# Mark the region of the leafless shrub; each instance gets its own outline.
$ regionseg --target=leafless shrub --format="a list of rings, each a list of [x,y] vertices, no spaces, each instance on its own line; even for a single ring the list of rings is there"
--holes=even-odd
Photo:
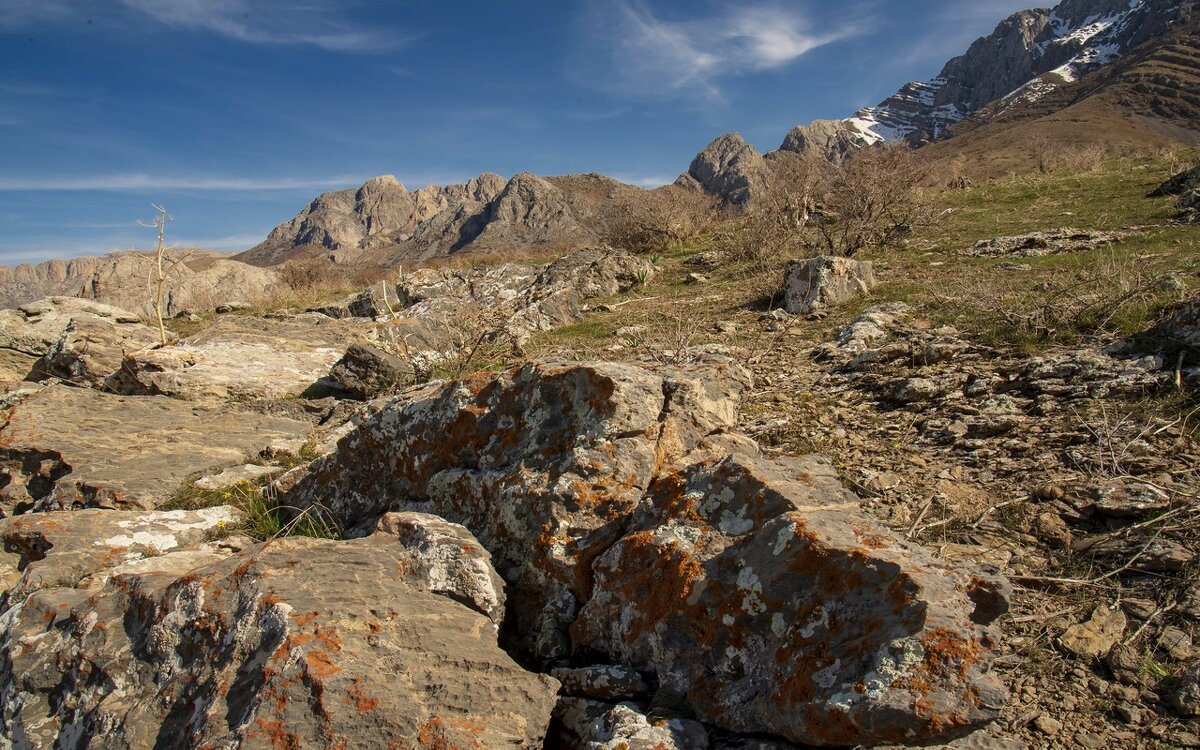
[[[351,281],[346,277],[344,270],[327,258],[316,257],[292,261],[279,267],[278,271],[281,280],[287,287],[296,292],[305,292],[324,291],[349,286]]]
[[[817,237],[817,243],[827,254],[850,257],[866,248],[892,245],[911,232],[913,228],[932,224],[939,218],[931,191],[925,187],[928,182],[928,167],[912,153],[906,144],[866,149],[847,162],[832,166],[828,176],[818,188],[818,216],[811,222]]]

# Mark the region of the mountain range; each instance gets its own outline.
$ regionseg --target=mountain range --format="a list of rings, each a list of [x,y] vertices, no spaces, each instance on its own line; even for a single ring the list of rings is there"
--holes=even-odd
[[[507,179],[487,172],[463,184],[409,190],[391,176],[376,177],[357,188],[321,194],[293,218],[279,225],[264,241],[233,259],[261,267],[321,256],[349,266],[389,267],[401,262],[418,263],[452,255],[563,251],[604,241],[624,223],[710,211],[713,203],[735,208],[750,204],[794,154],[840,161],[869,146],[904,141],[933,163],[950,163],[967,176],[988,177],[1035,168],[1047,148],[1090,147],[1110,152],[1200,143],[1200,17],[1197,0],[1065,0],[1052,9],[1023,10],[1008,17],[928,81],[907,83],[884,101],[841,120],[822,120],[792,128],[776,151],[762,154],[735,132],[720,136],[707,145],[673,184],[647,191],[598,174],[543,177],[524,172]],[[90,267],[73,276],[51,262],[0,273],[0,299],[11,302],[15,288],[25,300],[38,291],[37,278],[51,278],[55,290],[86,286]]]

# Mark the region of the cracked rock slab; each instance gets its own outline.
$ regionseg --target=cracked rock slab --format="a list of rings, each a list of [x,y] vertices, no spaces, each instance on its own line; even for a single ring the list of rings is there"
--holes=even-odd
[[[34,510],[65,510],[80,507],[123,509],[151,509],[167,501],[190,475],[241,463],[276,442],[306,438],[312,427],[306,422],[220,407],[205,408],[167,397],[127,397],[55,384],[27,397],[7,413],[7,423],[0,427],[0,485],[0,508],[6,516]]]

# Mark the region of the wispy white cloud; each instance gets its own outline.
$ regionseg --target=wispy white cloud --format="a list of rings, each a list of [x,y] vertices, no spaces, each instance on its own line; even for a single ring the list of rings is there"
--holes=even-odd
[[[159,176],[140,173],[122,173],[116,174],[58,178],[24,178],[0,177],[0,191],[129,191],[162,190],[233,191],[333,189],[360,185],[367,179],[360,176],[337,176],[321,178],[268,178]]]
[[[721,13],[702,18],[665,19],[640,0],[591,0],[585,13],[583,51],[569,72],[576,82],[620,94],[647,97],[682,92],[712,97],[720,95],[720,79],[784,66],[811,50],[858,33],[860,27],[850,20],[838,27],[815,30],[806,15],[798,9],[781,5],[743,4],[727,7]]]
[[[118,0],[110,6],[103,8],[101,15],[111,20],[114,10],[123,9],[135,18],[146,19],[177,29],[193,29],[252,44],[290,45],[311,46],[335,52],[372,53],[386,51],[411,41],[413,37],[390,30],[370,28],[345,20],[346,0],[306,0],[298,3],[285,0]],[[88,0],[0,0],[0,28],[21,28],[38,23],[52,23],[89,17],[97,11],[95,3]]]

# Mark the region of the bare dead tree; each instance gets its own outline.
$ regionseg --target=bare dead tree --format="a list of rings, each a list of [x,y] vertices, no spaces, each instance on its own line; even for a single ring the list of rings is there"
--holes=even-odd
[[[148,280],[148,286],[153,288],[153,303],[159,329],[161,342],[164,346],[167,342],[167,335],[164,320],[166,270],[164,266],[165,246],[164,241],[166,224],[171,221],[173,217],[169,216],[165,208],[156,204],[150,204],[158,213],[153,222],[138,222],[139,224],[156,230],[157,234],[157,242],[152,266]]]

